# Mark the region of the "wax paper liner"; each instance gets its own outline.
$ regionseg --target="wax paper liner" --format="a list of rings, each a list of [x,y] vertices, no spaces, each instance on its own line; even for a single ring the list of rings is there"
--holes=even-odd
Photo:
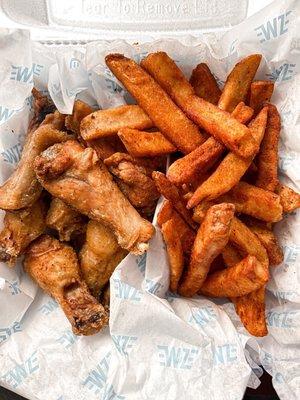
[[[55,301],[40,291],[24,273],[20,263],[14,270],[0,264],[0,384],[30,399],[56,400],[79,399],[172,399],[240,400],[247,386],[258,387],[263,366],[272,376],[274,386],[281,400],[300,399],[300,275],[299,271],[300,249],[300,222],[299,213],[294,212],[277,225],[277,233],[285,255],[283,264],[272,269],[267,294],[267,319],[269,335],[262,339],[251,337],[241,324],[231,303],[225,300],[216,302],[206,298],[183,299],[168,292],[168,268],[165,249],[159,229],[151,241],[148,253],[139,257],[129,256],[118,266],[111,279],[111,312],[109,328],[92,337],[74,337],[68,322]],[[104,108],[132,102],[131,97],[105,66],[104,55],[113,52],[120,52],[139,61],[151,51],[164,50],[172,57],[189,78],[193,67],[200,62],[208,62],[221,87],[233,65],[241,58],[251,53],[262,53],[263,59],[256,79],[269,79],[275,82],[274,102],[282,115],[282,130],[280,148],[280,172],[282,181],[300,191],[300,58],[300,37],[297,31],[300,21],[300,3],[295,0],[279,0],[228,32],[194,37],[185,37],[179,40],[167,39],[132,45],[122,40],[111,42],[95,42],[78,46],[49,46],[32,42],[27,31],[0,31],[1,54],[0,67],[0,173],[2,182],[11,174],[19,159],[28,122],[32,114],[32,99],[30,92],[33,85],[50,95],[61,112],[71,113],[75,97]]]

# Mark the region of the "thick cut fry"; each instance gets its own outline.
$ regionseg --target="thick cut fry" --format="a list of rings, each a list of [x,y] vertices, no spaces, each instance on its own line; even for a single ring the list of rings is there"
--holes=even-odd
[[[160,172],[154,171],[152,174],[153,181],[154,180],[158,190],[166,199],[170,201],[175,209],[183,218],[192,229],[197,229],[197,225],[195,223],[192,219],[190,213],[187,209],[182,199],[176,186],[169,181],[164,174]]]
[[[173,207],[171,202],[169,200],[165,200],[158,214],[157,218],[157,222],[160,227],[166,222],[172,219],[178,235],[179,235],[183,251],[185,255],[190,255],[195,238],[196,235],[194,230],[192,230],[188,224],[181,217]]]
[[[218,202],[230,202],[234,204],[237,212],[249,215],[261,220],[268,222],[276,222],[282,219],[282,215],[283,209],[280,203],[280,197],[274,193],[241,181],[229,191],[229,192],[217,199]]]
[[[266,336],[268,333],[265,316],[265,288],[264,286],[259,289],[245,296],[233,298],[231,298],[235,306],[236,311],[240,318],[243,324],[249,333],[254,336],[259,337]]]
[[[91,295],[85,282],[81,279],[78,260],[75,251],[70,247],[47,235],[43,235],[31,244],[25,256],[24,265],[25,269],[32,278],[37,282],[40,287],[57,300],[71,324],[74,334],[81,335],[90,335],[99,331],[108,323],[108,316],[103,306],[97,302],[95,298]]]
[[[168,170],[167,175],[168,179],[174,184],[178,185],[191,182],[197,174],[205,172],[216,162],[224,150],[223,145],[211,137],[212,138],[207,139],[203,144],[187,155],[183,157],[178,159],[172,164]]]
[[[86,226],[86,218],[81,214],[66,204],[61,200],[54,197],[51,202],[50,207],[47,214],[46,221],[47,227],[57,230],[59,237],[59,241],[70,241],[72,236],[75,234],[84,233]]]
[[[224,203],[214,206],[209,209],[202,224],[199,229],[192,249],[191,260],[186,272],[183,277],[178,289],[178,294],[188,297],[193,296],[200,289],[208,274],[211,263],[221,252],[228,242],[231,228],[231,224],[234,214],[234,208],[233,204]]]
[[[251,155],[259,148],[253,138],[249,129],[227,113],[221,110],[216,106],[195,95],[193,89],[173,60],[165,52],[151,53],[142,61],[142,65],[154,78],[175,102],[179,106],[180,106],[189,117],[200,126],[235,152],[241,156],[246,157]]]
[[[213,104],[217,104],[221,95],[221,91],[217,83],[215,78],[211,72],[207,64],[205,63],[199,63],[193,71],[190,79],[190,83],[194,89],[196,95]]]
[[[153,157],[168,154],[176,151],[176,147],[163,136],[159,131],[155,132],[146,132],[128,128],[124,128],[118,131],[118,135],[122,141],[126,148],[129,153],[130,154],[135,157]]]
[[[21,159],[16,169],[7,181],[0,188],[0,208],[6,210],[15,210],[28,207],[34,203],[39,197],[42,191],[42,187],[36,178],[33,165],[36,156],[37,156],[48,147],[56,143],[68,140],[68,135],[64,132],[55,129],[50,125],[43,125],[28,134],[22,153]]]
[[[268,268],[263,266],[254,256],[248,256],[236,265],[221,271],[218,271],[208,276],[200,290],[200,294],[212,297],[234,297],[246,295],[260,288],[268,281],[269,275]]]
[[[187,207],[192,208],[199,204],[201,200],[205,199],[209,200],[214,199],[229,191],[232,187],[236,185],[247,170],[251,163],[254,157],[254,155],[248,158],[242,158],[231,152],[224,158],[214,173],[210,176],[208,180],[198,187],[192,197],[188,202]],[[259,146],[263,137],[267,121],[268,110],[266,106],[258,115],[249,125],[254,138]]]
[[[283,209],[283,211],[287,213],[291,213],[292,212],[298,208],[300,208],[300,194],[299,194],[292,189],[280,183],[279,182],[276,188],[276,192],[280,197],[280,201],[282,205]]]
[[[231,115],[240,122],[244,124],[248,123],[251,119],[254,113],[254,110],[250,107],[245,105],[244,102],[239,102],[232,112]]]
[[[147,129],[153,126],[151,119],[147,115],[138,105],[124,105],[112,109],[98,110],[86,116],[80,123],[80,133],[84,140],[91,140],[114,135],[122,128]]]
[[[245,218],[245,222],[249,228],[258,238],[262,244],[265,248],[267,252],[270,264],[272,266],[278,265],[282,263],[284,257],[283,252],[278,242],[276,237],[272,231],[268,228],[267,224],[261,221],[256,220],[253,218],[247,217],[249,218]]]
[[[265,102],[269,102],[272,96],[274,88],[274,83],[270,81],[255,81],[251,83],[251,84],[249,96],[249,104],[256,114],[260,111],[263,106]]]
[[[236,64],[228,76],[218,103],[218,107],[223,110],[230,112],[232,112],[238,103],[245,100],[251,85],[253,79],[259,66],[262,56],[259,54],[253,54],[243,59]]]
[[[84,149],[77,141],[71,140],[63,144],[56,144],[41,154],[35,161],[35,171],[38,178],[43,187],[55,197],[59,198],[81,213],[110,227],[116,236],[120,246],[136,254],[141,254],[148,249],[148,242],[154,233],[154,229],[151,223],[142,218],[120,191],[105,166],[98,158],[94,150],[90,148]]]
[[[155,125],[167,139],[171,141],[179,150],[186,154],[192,151],[204,141],[204,138],[195,124],[187,118],[183,112],[177,107],[165,92],[146,71],[133,61],[119,54],[111,54],[106,57],[106,63],[116,77],[120,80],[142,108],[149,116]]]
[[[103,161],[111,156],[115,153],[118,152],[123,152],[127,150],[125,148],[118,136],[113,136],[111,137],[105,137],[93,140],[86,142],[86,146],[93,148],[96,152],[99,158]]]
[[[181,241],[179,236],[177,232],[177,227],[172,218],[162,225],[161,231],[166,245],[168,258],[169,262],[170,278],[169,288],[171,292],[176,292],[177,290],[179,280],[182,274],[183,269],[184,265],[184,256]]]
[[[225,264],[227,268],[232,267],[237,264],[242,260],[242,256],[241,255],[237,249],[232,243],[228,243],[224,248],[222,252],[222,256]]]
[[[76,134],[79,135],[80,131],[80,124],[83,118],[90,114],[95,110],[87,104],[79,100],[76,100],[74,104],[72,114],[65,117],[65,125],[67,129]]]
[[[265,189],[266,190],[275,191],[278,183],[278,146],[281,127],[280,116],[275,105],[268,104],[268,119],[266,129],[257,158],[258,175],[256,185]]]
[[[269,266],[269,261],[267,253],[260,241],[257,237],[245,224],[241,222],[238,218],[234,217],[232,221],[230,236],[229,241],[235,245],[241,253],[247,255],[247,254],[255,256],[258,260],[264,266]]]
[[[14,266],[17,258],[19,256],[23,253],[28,245],[39,236],[43,233],[46,227],[45,219],[46,215],[46,208],[42,199],[38,199],[31,207],[16,211],[7,211],[4,218],[4,227],[0,234],[0,261],[7,262],[9,266]]]

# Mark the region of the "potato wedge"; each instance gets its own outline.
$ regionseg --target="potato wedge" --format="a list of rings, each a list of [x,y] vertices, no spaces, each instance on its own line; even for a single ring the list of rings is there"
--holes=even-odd
[[[78,135],[80,132],[80,124],[83,118],[90,114],[95,110],[87,104],[83,102],[80,100],[76,100],[74,104],[72,114],[65,117],[65,125],[67,129],[74,133]]]
[[[256,114],[260,111],[263,106],[265,102],[269,102],[272,96],[274,88],[274,83],[270,81],[266,81],[262,80],[263,81],[255,81],[251,83],[249,95],[249,104],[252,109],[253,109],[255,114]]]
[[[247,124],[251,119],[253,117],[254,111],[251,107],[247,106],[244,102],[239,102],[232,112],[231,115],[236,119],[243,124]]]
[[[148,132],[137,130],[138,129],[123,128],[118,131],[118,135],[121,140],[126,148],[129,154],[135,157],[153,157],[161,155],[169,154],[176,151],[176,147],[162,135],[159,131],[153,132]]]
[[[153,123],[146,113],[137,105],[125,105],[114,108],[95,111],[87,116],[80,122],[80,132],[83,139],[87,141],[114,135],[122,128],[147,129],[152,127]]]
[[[263,286],[257,290],[247,295],[241,297],[231,298],[235,306],[236,311],[240,318],[243,324],[249,333],[254,336],[259,337],[266,336],[268,332],[265,315],[265,287]]]
[[[271,104],[268,104],[268,119],[266,128],[265,132],[257,158],[258,175],[257,178],[256,185],[265,189],[266,190],[274,191],[276,189],[278,182],[278,149],[279,139],[281,127],[280,116],[275,105]]]
[[[240,123],[229,114],[210,103],[195,95],[193,89],[173,60],[164,52],[151,53],[143,60],[141,64],[154,78],[169,95],[173,100],[188,116],[188,117],[214,137],[242,157],[248,157],[258,150],[257,144],[253,138],[249,129]]]
[[[164,174],[155,170],[152,174],[152,177],[155,182],[157,189],[166,199],[170,201],[175,209],[192,229],[197,229],[197,225],[192,219],[190,213],[187,209],[182,199],[176,186],[170,182]]]
[[[213,104],[217,104],[222,93],[217,83],[215,78],[211,72],[207,64],[205,63],[199,63],[196,67],[192,72],[190,79],[190,83],[195,91],[196,95]]]
[[[189,153],[201,144],[204,140],[204,138],[195,124],[187,118],[185,114],[176,106],[164,90],[158,84],[146,71],[133,61],[119,54],[106,55],[106,64],[136,100],[141,107],[149,116],[154,124],[169,141],[181,151],[185,154]]]
[[[262,56],[259,54],[254,54],[244,58],[236,64],[228,76],[218,103],[218,107],[231,113],[238,103],[245,100],[253,79],[259,66]]]
[[[179,280],[182,274],[183,269],[184,265],[184,258],[183,251],[180,238],[178,234],[176,228],[176,224],[172,218],[164,223],[161,229],[164,240],[166,245],[168,258],[169,262],[170,275],[170,279],[169,288],[171,292],[176,292],[177,290]]]
[[[190,263],[178,288],[178,293],[183,296],[187,297],[191,297],[197,293],[203,284],[207,276],[212,262],[221,252],[228,242],[231,228],[231,224],[234,214],[234,208],[233,204],[223,203],[211,207],[208,211],[199,229],[193,246]]]
[[[283,207],[283,211],[287,213],[291,213],[292,212],[298,208],[300,208],[300,194],[299,194],[292,189],[280,183],[278,183],[278,184],[275,191],[280,197],[280,201]]]
[[[249,167],[254,157],[254,155],[248,158],[243,158],[238,156],[234,153],[230,152],[222,161],[210,178],[197,188],[192,197],[188,202],[187,207],[192,209],[204,199],[211,200],[216,198],[227,192],[238,183]],[[249,125],[254,138],[259,146],[265,131],[267,121],[268,109],[269,108],[265,107],[258,115]]]
[[[231,267],[221,271],[218,271],[208,276],[198,293],[211,297],[237,297],[246,295],[256,290],[265,285],[269,278],[269,274],[268,267],[264,267],[255,257],[249,255],[237,264]]]

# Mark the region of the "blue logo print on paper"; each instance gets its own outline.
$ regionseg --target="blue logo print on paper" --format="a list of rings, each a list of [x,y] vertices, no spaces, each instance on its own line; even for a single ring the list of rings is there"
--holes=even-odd
[[[148,292],[154,294],[158,292],[160,288],[164,287],[163,286],[162,284],[156,281],[150,279],[146,279],[146,282],[145,287]]]
[[[230,344],[226,344],[221,346],[216,346],[214,353],[214,359],[213,361],[214,365],[227,364],[236,361],[237,357],[237,346],[235,345]]]
[[[298,326],[297,325],[294,320],[298,319],[296,318],[292,318],[294,317],[299,313],[295,311],[283,312],[279,312],[271,311],[267,313],[267,319],[268,325],[272,327],[283,328],[290,328]]]
[[[17,143],[17,144],[7,149],[2,152],[1,153],[4,162],[6,162],[10,164],[15,164],[19,162],[21,155],[22,147],[21,143]]]
[[[13,109],[9,109],[0,105],[0,123],[6,122],[9,118],[10,119],[15,112],[15,110]]]
[[[292,166],[294,162],[297,158],[297,156],[295,152],[291,152],[287,153],[280,153],[279,156],[279,168],[281,172],[286,173],[291,166]]]
[[[296,262],[298,257],[300,253],[300,246],[283,246],[284,258],[284,262],[288,264],[293,264]]]
[[[39,369],[39,365],[37,357],[37,352],[36,350],[33,354],[22,363],[17,365],[2,376],[1,375],[0,380],[4,380],[8,385],[15,389],[16,388],[22,383],[26,380],[27,377],[31,375]]]
[[[19,283],[16,281],[11,282],[9,285],[8,285],[10,289],[12,296],[17,295],[21,293],[21,288],[20,290]]]
[[[193,347],[188,348],[186,347],[179,347],[163,345],[157,345],[158,350],[159,362],[161,366],[174,368],[177,369],[191,369],[197,355],[199,351],[197,348]]]
[[[113,279],[114,283],[114,287],[116,291],[116,297],[121,299],[130,300],[138,302],[142,299],[141,298],[142,293],[137,289],[124,282],[123,282],[119,279]]]
[[[55,300],[51,299],[46,303],[40,307],[39,307],[38,311],[41,311],[44,315],[48,315],[54,311],[54,310],[58,309],[58,304]]]
[[[111,92],[120,93],[124,90],[123,89],[115,80],[115,78],[112,72],[107,68],[106,68],[104,73],[105,77],[106,86]]]
[[[137,259],[135,260],[138,268],[142,274],[144,276],[145,276],[146,262],[147,255],[148,254],[144,253],[143,254],[135,258]]]
[[[118,335],[111,335],[113,341],[118,351],[121,355],[126,356],[128,355],[128,350],[132,349],[132,348],[135,343],[137,339],[138,338],[134,336]]]
[[[19,81],[17,82],[32,83],[33,81],[33,77],[35,76],[39,76],[44,66],[39,64],[33,63],[31,68],[23,66],[18,66],[12,65],[11,73],[10,76],[10,80]]]
[[[100,389],[103,389],[107,380],[108,371],[109,367],[109,363],[111,355],[111,352],[108,352],[105,356],[88,374],[85,380],[81,383],[85,386],[96,394],[100,393]]]
[[[133,58],[136,63],[140,63],[148,54],[148,52],[140,52],[142,53],[135,54],[133,57]],[[174,61],[176,62],[175,59]]]
[[[169,303],[172,303],[174,300],[175,299],[181,298],[180,297],[177,293],[173,293],[169,291],[166,294],[166,298]]]
[[[59,343],[66,349],[70,348],[78,339],[78,336],[74,335],[70,330],[67,330],[63,332],[63,333],[57,340],[58,344]]]
[[[81,61],[79,59],[75,58],[71,58],[69,64],[70,69],[78,69],[80,67]]]
[[[19,322],[14,322],[10,327],[2,328],[0,328],[0,344],[6,340],[12,335],[17,332],[21,332],[22,331],[21,326]]]
[[[194,322],[198,325],[201,326],[205,326],[212,321],[216,320],[217,316],[213,307],[211,306],[205,306],[207,307],[197,308],[196,307],[192,308],[192,311],[189,322]]]
[[[104,392],[102,398],[102,400],[125,400],[125,396],[117,395],[115,391],[114,390],[112,385],[107,385],[106,387],[105,385]]]
[[[297,293],[293,291],[273,291],[274,296],[280,299],[288,301],[288,300],[292,301],[297,295]]]
[[[288,32],[288,28],[287,25],[289,22],[288,16],[290,15],[291,11],[287,11],[287,12],[276,17],[271,20],[269,20],[265,23],[254,29],[256,32],[257,36],[260,40],[260,44],[270,40],[278,37]]]
[[[274,67],[271,71],[271,72],[266,74],[266,75],[271,81],[280,83],[281,82],[290,80],[293,76],[295,71],[296,64],[288,63],[283,63],[283,64],[278,67],[279,68]]]

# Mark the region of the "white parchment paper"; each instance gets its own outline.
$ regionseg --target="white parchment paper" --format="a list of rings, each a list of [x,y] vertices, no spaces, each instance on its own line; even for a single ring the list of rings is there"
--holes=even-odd
[[[195,399],[214,400],[241,400],[247,385],[256,388],[262,373],[261,365],[272,375],[274,386],[281,400],[298,400],[300,396],[300,214],[295,212],[278,224],[277,231],[285,256],[283,264],[272,269],[267,296],[267,316],[269,335],[261,340],[251,337],[242,326],[231,304],[225,301],[216,303],[202,297],[186,300],[168,293],[168,269],[164,245],[158,229],[147,254],[139,257],[129,256],[119,265],[111,279],[111,315],[109,328],[92,337],[74,337],[68,322],[55,301],[40,291],[24,273],[20,264],[14,270],[0,264],[0,384],[30,399],[49,400],[98,399],[151,400]],[[199,38],[187,37],[180,40],[165,39],[149,43],[131,45],[122,40],[111,42],[93,42],[85,46],[47,46],[32,42],[27,31],[0,31],[0,177],[2,182],[10,175],[18,162],[32,108],[31,88],[33,84],[42,91],[48,92],[61,112],[70,113],[76,96],[92,105],[111,107],[131,101],[130,97],[105,66],[104,56],[111,52],[120,52],[138,61],[151,51],[163,50],[168,52],[188,77],[193,67],[200,62],[207,62],[221,86],[232,67],[239,59],[251,53],[262,53],[263,59],[257,75],[257,79],[271,79],[276,83],[274,101],[282,116],[282,131],[280,149],[280,171],[283,181],[295,189],[300,190],[300,36],[300,5],[298,0],[278,0],[256,15],[224,34],[211,34]]]

